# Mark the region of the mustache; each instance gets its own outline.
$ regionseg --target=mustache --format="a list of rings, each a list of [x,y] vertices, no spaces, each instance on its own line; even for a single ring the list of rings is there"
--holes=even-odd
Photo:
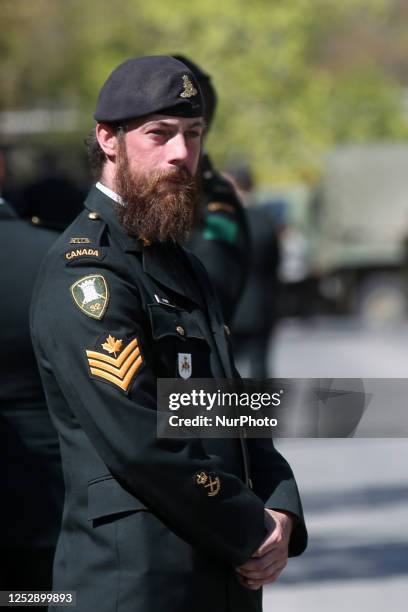
[[[182,167],[166,170],[160,170],[153,173],[149,176],[149,182],[153,185],[168,182],[183,184],[188,183],[194,178],[187,168]]]

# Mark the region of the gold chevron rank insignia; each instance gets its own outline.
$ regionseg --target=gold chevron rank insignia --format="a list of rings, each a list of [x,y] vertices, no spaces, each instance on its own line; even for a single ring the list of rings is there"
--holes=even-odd
[[[95,377],[109,382],[126,392],[143,362],[143,358],[139,346],[137,338],[133,338],[125,347],[122,339],[117,339],[113,336],[109,334],[105,341],[100,345],[109,355],[99,351],[93,350],[86,350],[87,359],[91,374]]]

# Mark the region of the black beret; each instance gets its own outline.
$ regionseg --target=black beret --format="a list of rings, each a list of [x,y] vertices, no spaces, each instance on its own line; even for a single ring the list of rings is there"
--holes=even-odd
[[[96,121],[109,123],[118,122],[156,113],[189,117],[204,116],[204,104],[200,88],[192,71],[181,62],[170,56],[146,56],[127,60],[118,66],[110,75],[102,87],[98,98],[94,117]]]

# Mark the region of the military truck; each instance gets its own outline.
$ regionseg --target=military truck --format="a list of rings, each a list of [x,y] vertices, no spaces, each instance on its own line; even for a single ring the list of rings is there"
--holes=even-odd
[[[310,210],[313,235],[313,266],[320,279],[319,287],[323,296],[332,301],[338,312],[358,313],[365,321],[376,322],[400,320],[406,316],[406,285],[408,286],[407,262],[408,242],[408,144],[386,143],[361,146],[345,146],[335,150],[327,157],[322,181],[312,200]]]

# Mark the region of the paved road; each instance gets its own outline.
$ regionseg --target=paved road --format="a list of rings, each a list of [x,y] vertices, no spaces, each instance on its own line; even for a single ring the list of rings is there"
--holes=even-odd
[[[355,321],[351,319],[319,318],[308,324],[301,324],[294,321],[283,322],[278,329],[270,353],[270,367],[275,376],[301,378],[313,377],[408,378],[408,325],[380,330],[363,328]]]
[[[292,464],[302,492],[310,537],[309,549],[300,559],[292,559],[278,582],[264,589],[264,612],[318,612],[405,611],[408,599],[408,439],[354,439],[282,439],[276,442],[279,448]],[[408,329],[371,333],[350,323],[346,325],[333,321],[319,321],[316,326],[307,328],[291,324],[280,326],[273,351],[275,375],[283,377],[408,377]]]

